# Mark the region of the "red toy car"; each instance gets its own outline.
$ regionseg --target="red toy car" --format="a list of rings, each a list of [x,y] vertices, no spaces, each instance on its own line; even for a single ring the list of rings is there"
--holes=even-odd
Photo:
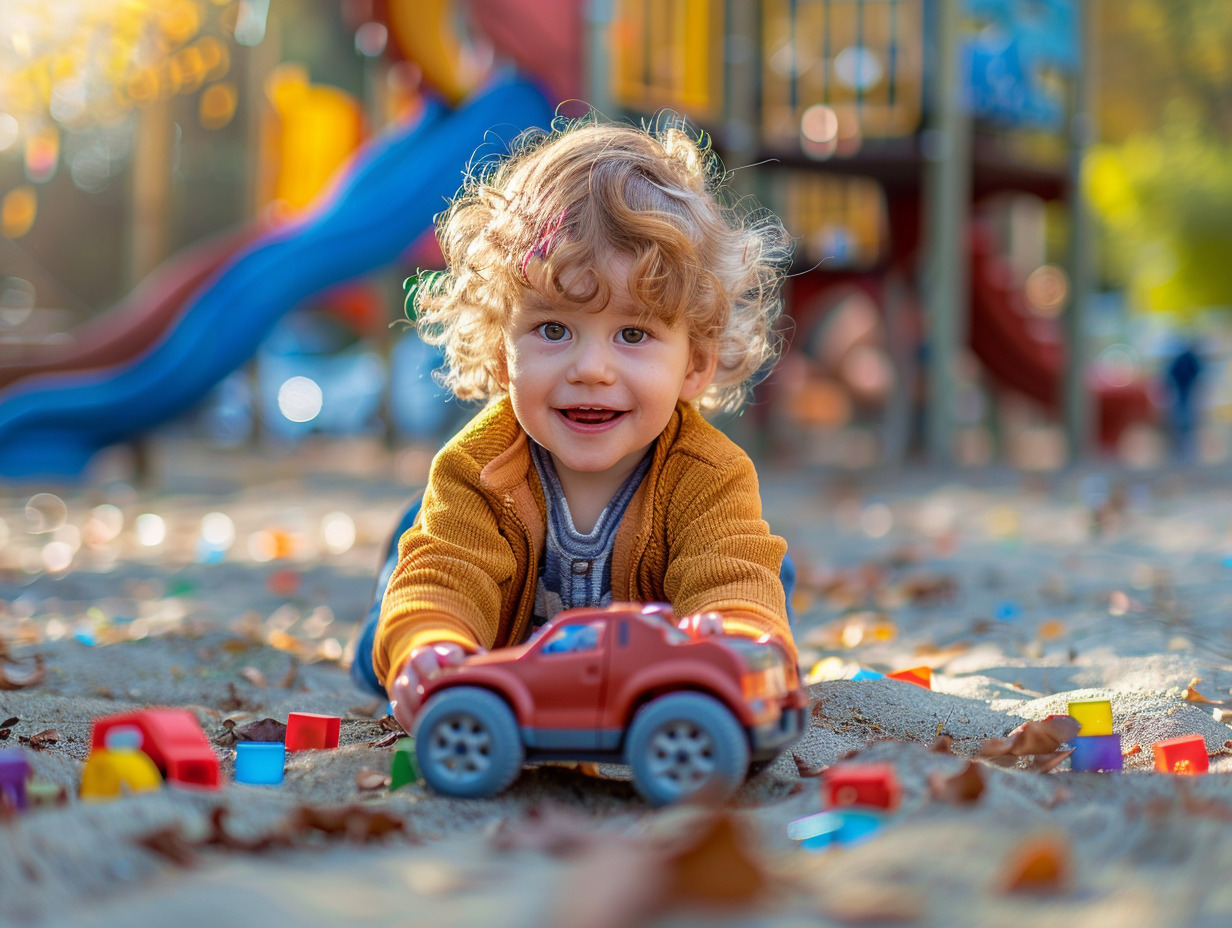
[[[654,806],[675,802],[705,788],[712,797],[727,796],[743,782],[752,764],[765,764],[803,735],[807,721],[807,695],[786,649],[773,641],[731,636],[691,637],[678,629],[669,607],[623,603],[604,608],[571,609],[560,614],[525,644],[476,655],[460,666],[446,668],[424,684],[424,703],[415,723],[417,761],[426,782],[439,793],[462,797],[487,797],[502,791],[517,778],[525,760],[555,759],[625,763],[631,766],[635,788]]]

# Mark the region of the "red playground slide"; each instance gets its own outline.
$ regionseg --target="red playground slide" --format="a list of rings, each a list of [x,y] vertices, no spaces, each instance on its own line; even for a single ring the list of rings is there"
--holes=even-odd
[[[158,341],[178,317],[188,298],[212,276],[230,257],[262,231],[255,224],[208,238],[177,253],[162,263],[128,295],[104,314],[85,323],[73,331],[68,341],[40,345],[0,346],[0,391],[25,378],[42,374],[63,374],[113,366],[137,357]]]
[[[1058,335],[1056,321],[1039,318],[1030,311],[1022,287],[1014,284],[1008,267],[997,253],[991,231],[975,227],[972,234],[970,347],[988,372],[1003,385],[1033,398],[1055,412],[1061,408],[1066,348]],[[1114,448],[1122,432],[1132,423],[1153,421],[1156,413],[1145,383],[1138,379],[1121,387],[1093,380],[1099,443],[1105,448]]]

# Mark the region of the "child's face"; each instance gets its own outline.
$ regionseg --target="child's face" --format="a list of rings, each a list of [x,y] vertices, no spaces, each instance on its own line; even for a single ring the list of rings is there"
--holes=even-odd
[[[674,327],[647,318],[626,287],[629,259],[613,258],[606,269],[611,286],[610,300],[602,310],[562,300],[552,301],[535,290],[513,311],[505,332],[507,386],[516,416],[528,434],[551,453],[563,479],[569,473],[630,472],[670,420],[677,400],[689,401],[701,394],[714,378],[716,359],[695,349],[682,323]]]

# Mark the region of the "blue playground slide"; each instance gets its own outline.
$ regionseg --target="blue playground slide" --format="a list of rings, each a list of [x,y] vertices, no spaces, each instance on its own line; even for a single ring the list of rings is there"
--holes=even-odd
[[[23,380],[0,394],[0,478],[78,477],[100,449],[161,424],[194,407],[216,383],[249,360],[281,315],[320,291],[393,263],[425,229],[459,187],[472,154],[487,141],[494,156],[523,129],[549,124],[553,110],[538,88],[514,78],[493,85],[455,111],[432,105],[415,127],[377,139],[360,152],[328,204],[302,221],[267,234],[240,251],[186,303],[181,317],[152,348],[122,366],[86,372],[40,376]]]

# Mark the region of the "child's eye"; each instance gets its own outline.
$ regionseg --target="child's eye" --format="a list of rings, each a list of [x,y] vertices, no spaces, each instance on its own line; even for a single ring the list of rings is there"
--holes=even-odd
[[[633,327],[625,327],[620,332],[620,339],[627,344],[638,344],[644,341],[648,337],[648,333],[639,328]]]
[[[554,322],[547,322],[538,326],[538,333],[546,340],[554,342],[563,340],[568,334],[568,330],[564,325]]]

